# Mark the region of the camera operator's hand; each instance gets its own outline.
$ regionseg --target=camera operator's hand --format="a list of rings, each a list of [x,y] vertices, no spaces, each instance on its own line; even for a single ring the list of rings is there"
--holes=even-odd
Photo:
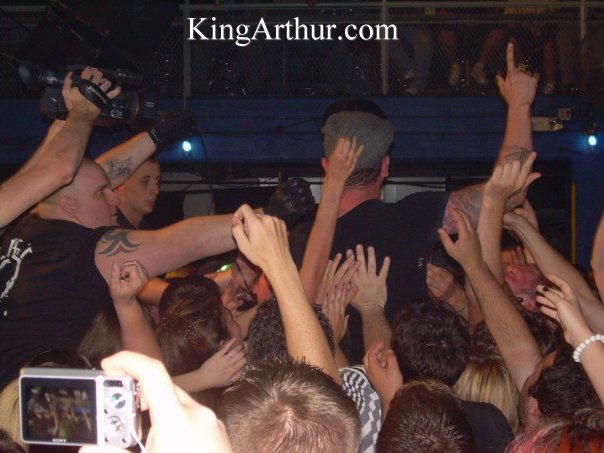
[[[62,94],[67,108],[70,112],[80,113],[86,115],[93,120],[101,113],[100,109],[82,95],[79,87],[74,86],[72,77],[73,73],[69,72],[65,78],[63,83]],[[121,89],[119,86],[110,91],[106,91],[111,87],[111,82],[103,77],[102,71],[92,68],[85,68],[80,75],[81,78],[99,86],[109,99],[113,99],[120,93]]]
[[[225,427],[211,410],[197,403],[185,392],[173,383],[162,363],[143,355],[127,351],[123,351],[103,360],[101,364],[104,370],[118,374],[127,374],[139,381],[144,402],[148,405],[152,425],[146,444],[146,450],[151,453],[168,453],[184,451],[191,452],[205,452],[226,453],[232,451]],[[127,450],[114,447],[94,446],[86,446],[79,449],[80,453],[127,452]]]
[[[271,195],[268,206],[264,209],[264,213],[279,218],[285,222],[289,230],[305,215],[313,211],[315,207],[315,201],[308,182],[301,178],[291,178],[286,181]]]
[[[189,138],[196,133],[196,117],[190,112],[185,110],[172,116],[159,118],[155,123],[154,126],[148,133],[151,139],[155,144],[158,149],[171,144],[179,140]]]

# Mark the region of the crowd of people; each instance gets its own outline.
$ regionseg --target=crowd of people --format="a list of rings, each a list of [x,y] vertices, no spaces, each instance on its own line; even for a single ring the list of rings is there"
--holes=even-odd
[[[533,151],[530,110],[538,85],[537,77],[516,62],[512,42],[506,52],[507,74],[496,81],[507,108],[507,123],[489,180],[451,192],[419,192],[394,203],[381,202],[381,190],[389,170],[393,128],[378,104],[362,99],[335,102],[325,112],[323,128],[325,178],[321,198],[316,210],[306,181],[288,180],[263,207],[240,206],[234,214],[192,217],[159,230],[148,230],[142,217],[152,211],[159,188],[159,166],[153,154],[177,135],[178,125],[160,124],[91,161],[82,157],[98,110],[67,77],[62,92],[70,112],[66,121],[56,121],[31,159],[0,187],[0,225],[10,224],[0,248],[0,406],[1,452],[48,451],[52,447],[27,444],[20,439],[18,373],[23,366],[77,367],[96,366],[113,373],[130,375],[140,382],[144,410],[149,408],[142,451],[273,452],[455,452],[604,451],[604,309],[599,294],[604,287],[604,221],[600,224],[593,247],[591,282],[541,236],[537,217],[526,197],[532,183],[541,176],[532,170],[537,154]],[[97,69],[85,68],[80,77],[110,97],[117,95]],[[503,229],[512,232],[518,243],[510,250],[501,250]],[[107,451],[99,446],[84,446],[82,452]]]

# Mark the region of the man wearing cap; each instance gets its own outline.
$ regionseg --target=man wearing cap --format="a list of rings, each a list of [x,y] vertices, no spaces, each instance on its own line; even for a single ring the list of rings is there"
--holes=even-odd
[[[437,239],[437,228],[442,227],[450,233],[457,230],[452,214],[455,209],[463,210],[476,223],[480,209],[483,185],[472,186],[453,192],[420,192],[412,194],[395,203],[382,203],[381,198],[381,186],[388,175],[390,160],[388,153],[393,141],[393,127],[380,107],[368,100],[339,101],[327,108],[323,129],[325,157],[321,160],[323,168],[328,169],[330,156],[339,136],[356,136],[359,145],[365,145],[365,149],[359,159],[356,169],[348,179],[340,203],[331,256],[355,248],[357,244],[374,247],[378,265],[387,255],[392,260],[387,280],[388,294],[385,315],[390,322],[400,307],[412,300],[426,295],[426,267]],[[532,150],[530,108],[536,91],[537,79],[514,65],[513,45],[509,44],[507,52],[508,73],[505,79],[498,77],[498,87],[508,107],[506,130],[498,161],[526,159]],[[363,355],[361,320],[359,312],[349,306],[351,316],[349,322],[351,341],[350,363],[360,363]],[[297,263],[301,263],[310,224],[300,224],[290,232],[290,244],[293,256]],[[518,197],[516,206],[523,203],[526,193]]]

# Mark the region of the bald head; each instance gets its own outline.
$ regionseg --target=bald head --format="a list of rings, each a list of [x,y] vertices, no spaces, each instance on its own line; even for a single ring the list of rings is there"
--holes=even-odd
[[[38,213],[42,218],[67,220],[92,228],[115,225],[115,214],[117,201],[111,190],[109,177],[99,165],[88,159],[83,159],[79,169],[71,183],[63,187],[39,204]]]

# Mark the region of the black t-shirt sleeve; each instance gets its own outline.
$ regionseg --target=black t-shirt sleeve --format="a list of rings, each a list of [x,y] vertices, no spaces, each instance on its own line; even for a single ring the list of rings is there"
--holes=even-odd
[[[115,228],[116,227],[102,227],[90,231],[83,239],[73,257],[73,269],[78,269],[78,272],[74,272],[74,276],[77,280],[74,283],[74,288],[84,296],[92,294],[98,294],[100,300],[105,299],[109,302],[109,295],[107,283],[97,268],[95,258],[96,250],[96,246],[103,234]],[[86,285],[81,285],[82,276],[85,276]]]

